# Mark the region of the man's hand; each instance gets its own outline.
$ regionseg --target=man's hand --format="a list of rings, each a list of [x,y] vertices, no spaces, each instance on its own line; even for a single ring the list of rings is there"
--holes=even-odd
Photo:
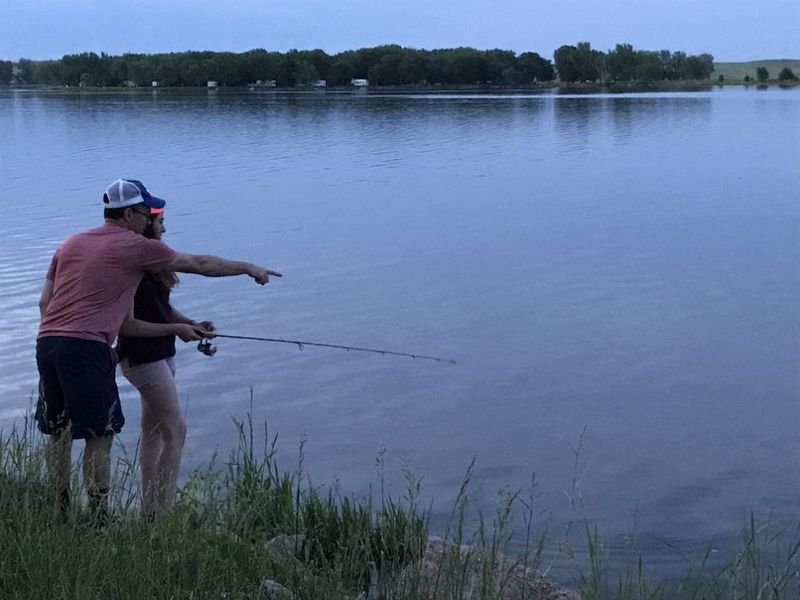
[[[256,265],[252,265],[252,269],[250,270],[249,275],[255,279],[256,283],[263,285],[269,282],[269,276],[282,277],[281,273],[262,267]]]

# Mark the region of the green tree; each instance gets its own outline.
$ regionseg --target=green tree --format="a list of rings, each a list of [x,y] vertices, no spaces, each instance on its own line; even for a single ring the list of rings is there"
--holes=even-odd
[[[349,60],[341,58],[337,58],[333,63],[328,71],[326,78],[329,84],[335,86],[339,86],[348,85],[355,76],[355,68]]]
[[[270,68],[274,73],[274,77],[267,77],[267,79],[275,79],[278,86],[284,87],[294,84],[293,76],[294,66],[294,61],[290,54],[277,53],[270,53]]]
[[[604,67],[605,55],[602,51],[592,50],[590,42],[579,42],[577,45],[576,59],[581,71],[581,78],[585,81],[594,81],[600,78]]]
[[[426,80],[424,59],[415,51],[406,50],[397,68],[401,83],[406,84],[415,84]]]
[[[663,61],[662,62],[662,68],[668,80],[676,80],[684,78],[686,60],[687,56],[685,52],[678,51],[671,54],[665,68]],[[661,57],[664,55],[660,53],[659,56]],[[665,53],[669,51],[661,51]]]
[[[150,86],[152,81],[156,80],[155,73],[155,66],[152,60],[143,55],[136,55],[129,58],[128,67],[129,77],[139,86]]]
[[[37,63],[29,59],[24,58],[20,58],[17,64],[20,71],[19,76],[18,76],[22,83],[34,83],[36,67]]]
[[[556,50],[554,57],[560,80],[564,82],[587,81],[595,81],[599,79],[604,66],[605,56],[603,52],[592,49],[589,42],[580,42],[575,46],[565,45]]]
[[[498,82],[504,80],[504,72],[508,69],[515,68],[516,56],[513,51],[509,51],[497,49],[482,52],[486,67],[485,77],[484,81],[493,81]]]
[[[441,50],[432,50],[426,54],[425,66],[426,68],[425,75],[426,81],[437,83],[443,83],[447,82],[448,72],[448,64],[447,51]]]
[[[368,75],[373,66],[378,65],[385,54],[399,54],[403,49],[398,45],[384,45],[371,48],[362,48],[358,50],[337,55],[337,58],[344,58],[350,61],[354,65],[356,78],[368,78]]]
[[[319,79],[319,73],[316,67],[312,63],[305,60],[297,60],[294,65],[294,70],[292,75],[295,85],[306,85],[318,79]]]
[[[516,61],[516,67],[525,77],[528,82],[541,81],[552,81],[554,78],[554,70],[551,61],[545,59],[535,52],[526,52],[519,55]]]
[[[30,71],[30,79],[24,79],[25,82],[29,83],[51,85],[64,85],[63,69],[60,60],[45,61],[32,63],[32,67]]]
[[[0,84],[7,84],[11,82],[13,75],[13,63],[10,61],[4,61],[0,60]]]
[[[465,85],[470,85],[484,82],[488,79],[487,74],[488,70],[485,56],[478,51],[472,48],[461,47],[446,52],[445,57],[445,81],[442,83],[448,83]]]
[[[404,59],[403,55],[399,52],[392,52],[383,55],[378,63],[372,66],[368,73],[368,78],[371,84],[380,85],[398,85],[403,83],[400,73],[400,67]]]
[[[580,74],[579,69],[576,63],[576,54],[577,50],[575,46],[569,45],[563,45],[554,52],[554,62],[560,81],[565,82],[573,82],[580,78]]]
[[[514,67],[509,67],[502,72],[502,78],[503,82],[507,84],[511,84],[515,85],[524,83],[526,79],[525,75],[520,71]]]
[[[782,82],[797,80],[797,76],[794,73],[792,69],[788,67],[784,67],[778,74],[778,80]]]
[[[767,82],[769,78],[769,73],[767,68],[762,66],[756,69],[756,77],[759,82]]]
[[[322,50],[318,49],[308,51],[301,51],[299,54],[299,58],[313,65],[317,73],[317,80],[327,73],[333,63],[333,59]]]
[[[630,44],[617,44],[614,50],[608,52],[606,58],[606,67],[610,78],[615,81],[630,81],[637,77],[636,69],[639,63],[639,57],[637,53]]]
[[[668,50],[658,50],[657,56],[661,72],[661,79],[667,80],[674,79],[671,72],[672,68],[672,53]]]
[[[107,57],[103,60],[107,63],[104,69],[104,80],[102,85],[111,86],[118,86],[123,84],[129,80],[128,69],[128,64],[126,59],[123,55],[122,57]]]
[[[199,71],[196,75],[201,78],[198,81],[198,85],[205,86],[209,80],[215,81],[219,82],[222,78],[221,66],[212,56],[203,60],[199,64]]]
[[[269,53],[263,49],[256,49],[248,52],[243,56],[244,68],[246,72],[248,83],[254,83],[259,80],[268,80],[275,79],[274,70],[272,67],[272,61]]]
[[[683,79],[692,80],[698,80],[709,79],[714,70],[713,56],[709,54],[703,54],[699,55],[693,55],[687,56],[684,62],[682,71]]]
[[[181,73],[174,60],[166,59],[160,62],[155,71],[155,79],[159,81],[160,85],[164,86],[173,87],[181,85],[182,83]]]
[[[636,80],[646,82],[653,82],[661,79],[663,74],[662,67],[658,52],[647,51],[637,51],[637,63],[634,71]]]
[[[241,55],[229,52],[222,53],[213,53],[209,59],[208,68],[208,77],[223,86],[244,86],[251,82],[246,59],[242,59]]]
[[[330,57],[332,58],[331,64],[326,75],[327,80],[344,82],[349,84],[351,78],[360,77],[366,77],[366,75],[358,75],[358,66],[359,60],[356,51],[346,51]]]
[[[67,55],[63,56],[61,60],[61,75],[63,79],[63,83],[67,85],[78,85],[82,83],[86,85],[97,85],[98,80],[101,72],[101,58],[93,52],[86,52],[81,54]]]
[[[202,63],[195,63],[191,65],[183,72],[183,80],[185,85],[189,86],[198,87],[206,85],[208,80],[213,80],[213,78],[209,76],[207,71]]]

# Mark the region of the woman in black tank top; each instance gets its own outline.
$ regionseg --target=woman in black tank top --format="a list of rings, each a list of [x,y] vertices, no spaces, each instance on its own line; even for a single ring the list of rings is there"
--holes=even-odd
[[[174,499],[180,463],[186,432],[186,424],[180,408],[175,380],[175,335],[157,337],[119,337],[117,349],[124,376],[139,390],[141,401],[141,423],[140,460],[142,484],[142,511],[145,517],[152,518],[170,507]],[[155,273],[146,273],[137,290],[134,300],[134,318],[154,323],[186,323],[208,332],[215,330],[211,321],[197,322],[187,317],[170,304],[170,291],[179,281],[174,272],[166,271]],[[163,209],[154,209],[143,235],[159,240],[165,231]]]

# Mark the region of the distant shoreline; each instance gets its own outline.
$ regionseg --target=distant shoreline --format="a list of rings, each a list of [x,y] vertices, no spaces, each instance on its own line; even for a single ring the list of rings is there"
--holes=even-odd
[[[322,88],[303,86],[269,87],[237,86],[221,86],[213,89],[202,86],[165,86],[153,87],[137,86],[133,87],[65,86],[32,84],[18,85],[0,85],[0,90],[60,91],[69,90],[87,93],[98,92],[142,92],[147,91],[171,93],[184,91],[197,92],[205,89],[209,93],[219,93],[251,91],[255,93],[310,93],[391,94],[440,93],[519,94],[558,91],[564,93],[619,93],[700,91],[733,86],[763,88],[791,88],[800,86],[800,80],[759,82],[738,80],[734,81],[703,81],[617,82],[597,83],[593,82],[577,83],[543,82],[524,85],[421,85],[371,86],[364,88],[355,88],[351,86],[330,86]]]
[[[575,45],[564,45],[555,50],[551,60],[536,53],[496,49],[482,50],[466,47],[427,50],[388,45],[344,51],[330,56],[321,50],[292,50],[288,52],[270,52],[262,48],[241,52],[190,51],[164,54],[125,54],[115,56],[85,52],[47,61],[0,61],[0,82],[11,84],[56,85],[83,87],[144,87],[273,88],[280,89],[325,88],[337,91],[368,87],[372,91],[386,92],[487,91],[547,90],[567,85],[576,90],[601,87],[611,92],[618,91],[704,89],[704,85],[748,83],[782,83],[788,86],[797,85],[800,61],[784,59],[732,63],[717,61],[709,54],[690,55],[681,51],[636,49],[630,44],[620,44],[606,52],[592,48],[590,42],[580,42]]]

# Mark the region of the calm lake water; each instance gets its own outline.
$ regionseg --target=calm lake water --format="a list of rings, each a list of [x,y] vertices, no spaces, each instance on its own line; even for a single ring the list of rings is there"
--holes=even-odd
[[[316,485],[338,481],[344,494],[362,494],[377,485],[376,460],[383,453],[390,493],[403,495],[405,470],[419,476],[437,528],[447,518],[471,458],[477,459],[469,491],[473,508],[492,515],[501,488],[526,489],[534,474],[539,528],[548,520],[555,541],[573,521],[572,544],[585,548],[582,519],[596,526],[616,561],[641,548],[648,562],[665,573],[710,548],[725,550],[750,513],[791,525],[800,518],[800,316],[798,168],[800,164],[800,90],[724,88],[706,92],[615,95],[375,95],[371,94],[141,91],[108,93],[0,91],[0,203],[4,233],[0,242],[0,293],[4,342],[0,350],[0,431],[22,423],[37,384],[34,356],[38,295],[50,255],[68,233],[101,223],[101,192],[116,177],[139,178],[168,201],[166,241],[178,250],[252,260],[285,273],[263,289],[244,278],[211,280],[187,274],[174,294],[174,304],[193,317],[214,320],[221,332],[383,348],[453,358],[458,365],[265,343],[219,339],[216,357],[204,357],[191,345],[178,349],[179,386],[188,419],[187,470],[236,445],[234,421],[251,411],[259,432],[267,421],[282,467],[294,469],[304,442],[304,468]],[[136,393],[119,377],[128,424],[120,439],[130,451],[136,444],[139,412]]]

